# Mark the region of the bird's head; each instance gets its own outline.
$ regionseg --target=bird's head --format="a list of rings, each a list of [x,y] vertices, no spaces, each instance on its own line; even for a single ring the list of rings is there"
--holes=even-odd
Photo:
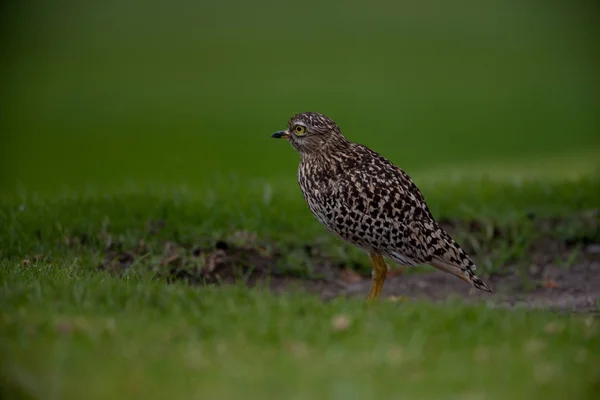
[[[332,151],[349,143],[342,133],[337,124],[329,118],[321,114],[312,112],[305,112],[293,116],[288,123],[288,129],[274,133],[271,138],[286,138],[297,151],[302,155],[310,154],[321,151]]]

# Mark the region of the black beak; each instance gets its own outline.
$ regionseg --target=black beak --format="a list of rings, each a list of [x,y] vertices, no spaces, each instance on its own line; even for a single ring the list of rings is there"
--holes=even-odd
[[[289,134],[284,130],[276,132],[270,136],[272,137],[270,138],[288,138],[289,136]]]

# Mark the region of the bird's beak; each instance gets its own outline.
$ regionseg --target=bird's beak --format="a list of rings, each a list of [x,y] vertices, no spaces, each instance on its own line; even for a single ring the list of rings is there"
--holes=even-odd
[[[287,131],[283,130],[281,131],[276,132],[270,136],[272,137],[270,138],[289,138],[289,135]]]

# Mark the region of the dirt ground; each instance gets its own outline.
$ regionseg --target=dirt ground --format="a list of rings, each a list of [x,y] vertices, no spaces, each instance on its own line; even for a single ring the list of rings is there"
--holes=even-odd
[[[481,302],[500,307],[523,307],[580,312],[600,312],[600,246],[596,224],[591,235],[577,235],[573,238],[562,239],[550,238],[543,236],[530,246],[527,261],[522,260],[497,267],[492,274],[482,271],[478,274],[493,289],[494,293],[483,292],[473,288],[457,278],[431,268],[406,270],[395,266],[389,271],[381,298],[390,301],[409,301],[415,299],[427,299],[433,301],[443,301],[453,298],[460,298],[470,302]],[[309,246],[305,246],[303,250],[311,259],[315,269],[310,277],[295,276],[280,267],[281,254],[257,244],[257,238],[248,232],[239,232],[233,241],[219,240],[212,248],[192,248],[170,242],[164,243],[164,253],[154,264],[134,263],[139,258],[147,259],[143,243],[133,249],[124,250],[113,245],[106,249],[106,255],[99,268],[119,274],[126,273],[134,265],[143,264],[168,281],[183,280],[200,285],[230,284],[241,281],[252,287],[268,287],[276,293],[294,288],[320,295],[325,301],[340,296],[366,297],[370,284],[369,272],[360,273],[356,270],[327,259]],[[444,226],[452,233],[460,230],[473,232],[484,229],[470,221],[468,225],[443,221]],[[477,263],[485,254],[473,254],[473,249],[467,249]],[[491,235],[502,236],[502,231],[494,231]]]

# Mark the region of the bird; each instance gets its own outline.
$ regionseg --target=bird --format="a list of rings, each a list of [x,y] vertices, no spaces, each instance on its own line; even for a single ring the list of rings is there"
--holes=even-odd
[[[271,138],[286,139],[300,155],[297,178],[303,197],[314,217],[332,233],[347,242],[363,250],[368,254],[371,266],[371,282],[367,302],[379,300],[387,273],[386,257],[405,267],[415,267],[427,264],[457,277],[476,288],[488,292],[493,292],[475,273],[476,265],[455,240],[435,220],[420,190],[406,172],[378,153],[364,145],[348,140],[339,127],[331,118],[316,112],[302,112],[294,115],[289,119],[287,129],[272,133]]]

